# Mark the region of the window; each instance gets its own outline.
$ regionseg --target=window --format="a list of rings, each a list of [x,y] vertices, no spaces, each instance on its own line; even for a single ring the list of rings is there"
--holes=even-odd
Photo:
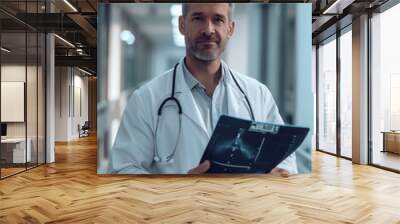
[[[371,120],[372,160],[373,164],[397,170],[400,170],[400,103],[399,99],[400,93],[400,64],[398,60],[398,55],[400,51],[400,32],[397,28],[400,20],[400,6],[399,4],[379,14],[374,15],[371,20],[371,38],[372,42],[371,57],[372,61],[371,84]]]
[[[318,51],[318,122],[318,149],[328,152],[332,153],[336,153],[336,105],[336,75],[336,41],[335,37],[332,37],[332,40],[325,43],[319,46]]]
[[[345,157],[352,158],[352,38],[351,25],[348,31],[342,31],[344,32],[340,37],[340,155]]]

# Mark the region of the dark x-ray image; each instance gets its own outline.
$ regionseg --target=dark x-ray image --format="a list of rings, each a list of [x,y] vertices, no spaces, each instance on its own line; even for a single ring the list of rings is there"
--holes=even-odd
[[[273,124],[250,121],[227,116],[221,116],[205,151],[202,158],[201,163],[205,160],[210,160],[211,166],[207,173],[268,173],[281,162],[297,149],[303,141],[309,130],[309,128]]]

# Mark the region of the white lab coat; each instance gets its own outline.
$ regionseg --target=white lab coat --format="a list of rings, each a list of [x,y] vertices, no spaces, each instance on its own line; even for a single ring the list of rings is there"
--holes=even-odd
[[[200,160],[211,136],[208,132],[189,88],[184,80],[182,59],[177,67],[176,76],[175,96],[179,101],[182,107],[183,113],[181,117],[181,134],[178,141],[179,122],[176,108],[172,102],[167,103],[163,110],[157,133],[157,144],[159,157],[163,160],[172,153],[176,143],[178,142],[172,163],[154,161],[155,151],[155,133],[157,118],[157,111],[162,101],[171,95],[173,74],[173,69],[155,78],[137,90],[131,95],[124,112],[111,154],[111,173],[134,174],[156,173],[167,174],[182,174],[199,165]],[[232,70],[235,77],[241,87],[248,97],[253,110],[256,121],[268,122],[282,124],[283,122],[271,93],[266,86],[254,79],[240,74]],[[228,115],[251,120],[249,109],[244,97],[228,72],[226,76],[227,85]],[[297,167],[294,153],[277,166],[287,170],[291,173],[297,173]],[[223,61],[223,66],[227,66]]]

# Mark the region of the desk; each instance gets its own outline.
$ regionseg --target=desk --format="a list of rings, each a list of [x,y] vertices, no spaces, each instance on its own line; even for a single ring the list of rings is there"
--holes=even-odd
[[[31,148],[32,142],[30,138],[27,138],[27,142],[26,153],[25,150],[25,138],[8,138],[4,139],[1,139],[1,148],[2,146],[1,153],[2,159],[5,159],[6,163],[20,163],[31,162]],[[24,160],[27,158],[27,161]]]
[[[384,132],[380,132],[383,133],[383,151],[381,152],[390,152],[398,154],[400,154],[400,132],[398,131],[394,132],[394,131],[388,131]]]

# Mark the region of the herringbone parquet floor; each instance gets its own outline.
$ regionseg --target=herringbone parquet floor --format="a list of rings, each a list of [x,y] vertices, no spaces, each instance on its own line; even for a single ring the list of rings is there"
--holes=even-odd
[[[82,140],[65,144],[56,144],[56,163],[40,167],[0,181],[0,223],[211,223],[374,223],[400,223],[400,175],[367,166],[352,165],[350,161],[339,159],[316,151],[313,156],[313,174],[301,175],[284,178],[267,175],[203,176],[101,176],[96,174],[96,141],[93,136]]]

